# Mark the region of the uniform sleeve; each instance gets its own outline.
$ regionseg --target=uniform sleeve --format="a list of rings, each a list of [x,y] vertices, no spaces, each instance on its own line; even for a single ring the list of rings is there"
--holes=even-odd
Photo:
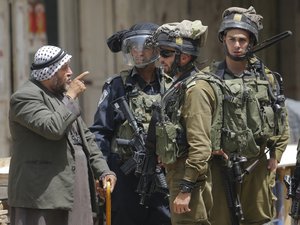
[[[186,128],[187,135],[187,139],[189,146],[188,157],[186,161],[186,167],[185,174],[183,179],[190,182],[195,182],[200,179],[204,179],[204,175],[206,174],[208,167],[208,161],[211,155],[211,134],[212,116],[215,110],[216,98],[213,90],[211,86],[205,81],[199,80],[196,85],[188,89],[186,94],[185,101],[183,107],[182,113],[184,120]]]
[[[283,154],[289,142],[290,131],[289,127],[288,116],[287,108],[286,108],[285,104],[283,104],[281,118],[277,118],[281,121],[282,121],[284,117],[284,126],[283,124],[284,129],[282,133],[276,136],[271,137],[268,141],[268,146],[270,150],[271,157],[275,158],[279,163],[281,159]],[[276,84],[276,79],[272,73],[268,68],[265,68],[266,74],[271,85],[274,93],[278,92],[277,88],[279,88]]]
[[[283,133],[279,135],[271,137],[269,141],[268,142],[268,146],[272,146],[270,150],[271,152],[271,157],[275,158],[279,163],[281,159],[283,154],[289,142],[290,131],[289,126],[288,120],[288,116],[286,108],[284,106],[283,111],[284,109],[285,120],[285,124]]]
[[[98,146],[107,158],[110,153],[111,145],[111,141],[113,137],[115,131],[119,125],[121,120],[120,116],[115,112],[112,105],[112,101],[124,95],[125,93],[121,77],[118,77],[108,83],[105,83],[97,108],[96,112],[94,116],[94,120],[93,124],[90,128],[90,131],[95,135],[95,139]]]

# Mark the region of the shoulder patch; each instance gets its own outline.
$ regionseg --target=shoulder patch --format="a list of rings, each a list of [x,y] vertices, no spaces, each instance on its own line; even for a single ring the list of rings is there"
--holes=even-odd
[[[105,89],[104,88],[102,95],[101,94],[98,104],[98,108],[99,106],[104,100],[107,96],[108,95],[108,91]]]
[[[105,82],[106,84],[110,84],[114,79],[118,78],[122,78],[122,79],[125,84],[126,79],[129,74],[129,70],[126,70],[122,71],[118,74],[110,75],[106,81]]]
[[[106,84],[110,84],[113,80],[119,77],[122,77],[118,74],[114,74],[114,75],[109,76],[107,80],[105,82]]]
[[[266,67],[264,68],[265,70],[265,74],[267,78],[271,85],[274,85],[275,81],[274,80],[274,76],[271,70]]]
[[[196,85],[196,81],[194,79],[193,81],[188,83],[186,87],[188,89],[193,86]]]

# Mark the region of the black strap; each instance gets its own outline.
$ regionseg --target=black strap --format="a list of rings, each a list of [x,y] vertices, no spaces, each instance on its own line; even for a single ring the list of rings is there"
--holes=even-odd
[[[65,52],[61,49],[54,57],[45,62],[37,64],[33,63],[32,62],[31,70],[38,70],[49,66],[54,64],[62,59],[67,53]]]

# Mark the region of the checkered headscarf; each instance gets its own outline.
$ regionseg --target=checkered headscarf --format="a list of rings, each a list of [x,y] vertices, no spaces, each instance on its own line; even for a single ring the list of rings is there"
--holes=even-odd
[[[36,80],[41,81],[49,79],[64,65],[70,60],[72,56],[68,54],[60,48],[55,46],[51,46],[47,45],[40,48],[36,53],[34,57],[34,61],[31,67],[32,73],[31,71],[31,76]]]

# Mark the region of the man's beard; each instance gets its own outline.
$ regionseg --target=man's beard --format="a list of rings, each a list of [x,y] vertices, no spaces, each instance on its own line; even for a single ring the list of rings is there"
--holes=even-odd
[[[62,79],[58,79],[56,76],[55,79],[53,81],[53,85],[52,90],[53,88],[54,93],[58,94],[62,94],[66,92],[68,88],[68,86],[65,81],[64,83]]]

